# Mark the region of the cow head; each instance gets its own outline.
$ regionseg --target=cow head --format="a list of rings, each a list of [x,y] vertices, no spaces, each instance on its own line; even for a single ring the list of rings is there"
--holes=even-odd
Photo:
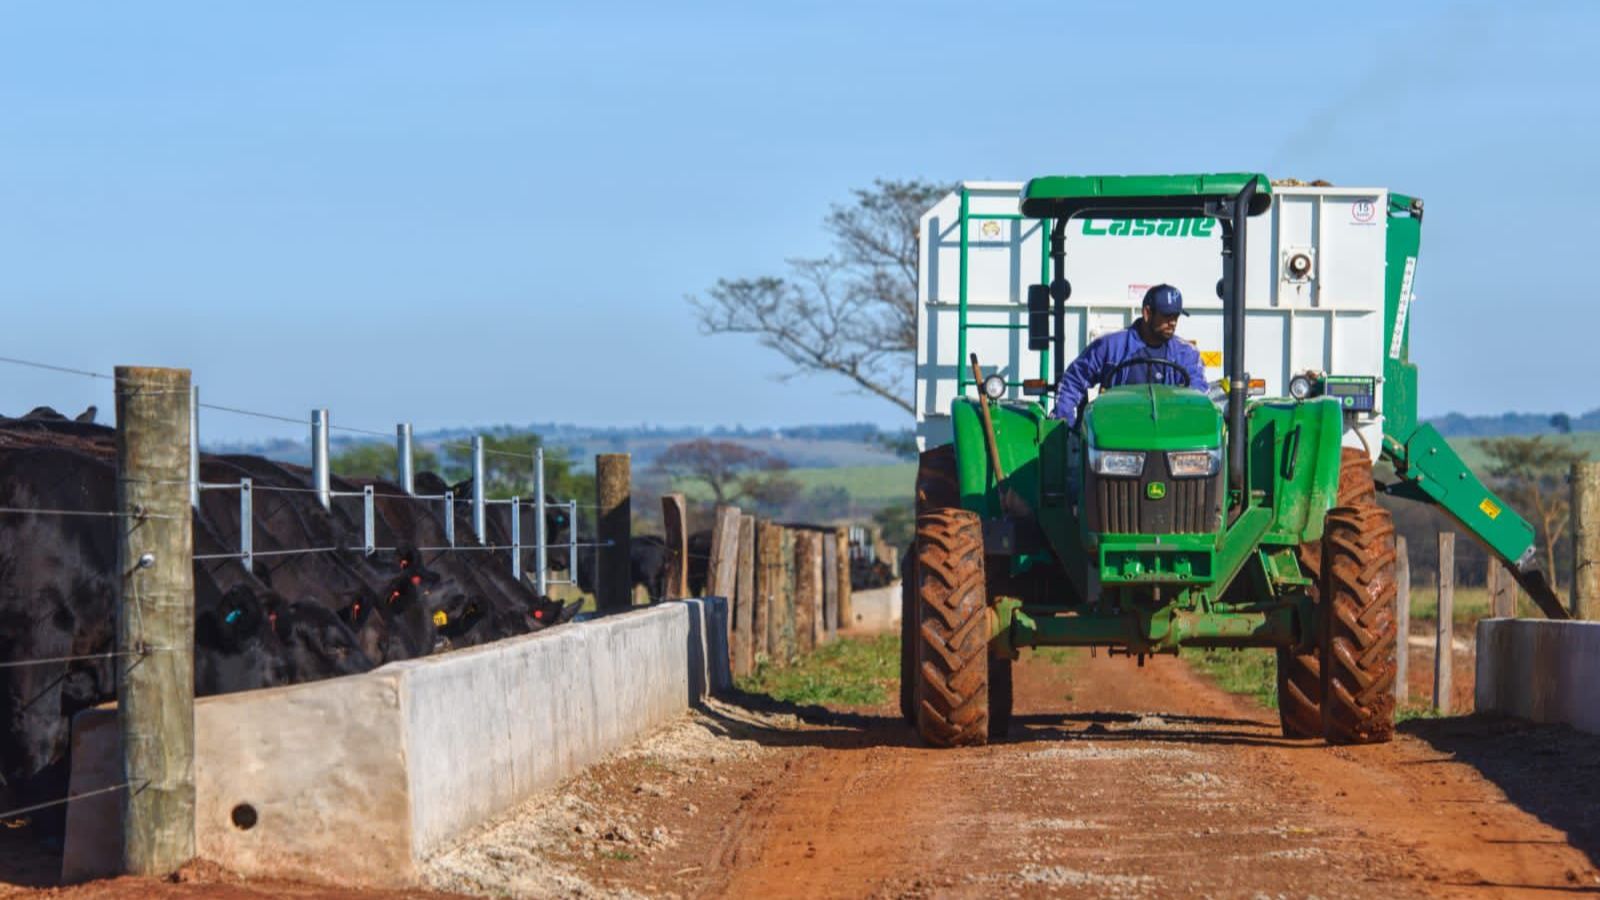
[[[367,671],[374,666],[363,650],[356,635],[334,611],[310,601],[285,603],[275,597],[267,605],[267,618],[273,633],[281,644],[292,681],[301,682]]]
[[[574,617],[582,605],[578,602],[567,603],[536,594],[529,602],[529,613],[538,627],[547,627],[569,621]]]
[[[434,632],[433,651],[440,652],[457,647],[473,645],[484,641],[484,626],[488,624],[489,612],[486,603],[462,593],[457,593],[432,607],[430,622]]]

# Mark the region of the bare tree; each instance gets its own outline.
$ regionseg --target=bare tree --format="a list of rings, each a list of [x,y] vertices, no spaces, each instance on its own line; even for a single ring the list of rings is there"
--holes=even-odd
[[[798,493],[799,484],[782,473],[789,468],[787,462],[771,454],[736,443],[702,438],[670,445],[657,458],[654,468],[671,476],[703,481],[712,491],[716,503],[720,504],[743,498],[765,505],[782,505]]]
[[[857,189],[851,204],[833,206],[823,223],[835,243],[835,253],[821,259],[789,259],[790,276],[719,280],[702,298],[690,297],[705,334],[754,334],[762,344],[783,356],[794,367],[782,377],[831,372],[849,379],[861,390],[914,412],[908,383],[916,344],[918,229],[921,213],[951,188],[919,180],[877,180],[870,189]]]
[[[1573,463],[1585,459],[1587,455],[1564,440],[1548,440],[1543,435],[1530,437],[1510,436],[1483,440],[1482,449],[1490,458],[1489,474],[1500,482],[1512,501],[1523,509],[1532,508],[1537,519],[1537,530],[1544,546],[1546,569],[1554,579],[1556,571],[1556,546],[1566,532],[1570,516],[1570,506],[1565,480]]]

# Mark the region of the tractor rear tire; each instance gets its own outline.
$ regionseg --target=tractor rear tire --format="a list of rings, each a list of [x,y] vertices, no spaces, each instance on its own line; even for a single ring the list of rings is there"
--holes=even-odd
[[[1277,673],[1278,703],[1282,733],[1288,738],[1314,738],[1323,735],[1321,653],[1320,646],[1302,654],[1282,648],[1277,653]],[[1338,507],[1376,507],[1376,486],[1369,457],[1362,449],[1343,447],[1341,453],[1336,503]],[[1311,580],[1310,595],[1319,610],[1322,576],[1323,541],[1301,543],[1297,554],[1302,570]]]
[[[1013,702],[1013,661],[1008,657],[998,657],[991,655],[988,661],[988,703],[989,711],[988,736],[990,741],[1000,741],[1005,739],[1009,732],[1012,718]]]
[[[1319,604],[1322,616],[1322,722],[1324,738],[1334,744],[1370,744],[1390,741],[1394,730],[1397,629],[1395,611],[1396,588],[1394,527],[1389,511],[1374,505],[1338,507],[1329,513],[1323,541],[1323,574]]]
[[[917,515],[934,510],[959,508],[961,505],[954,444],[946,444],[920,453],[915,488],[915,511]]]
[[[916,535],[917,652],[915,689],[917,729],[926,743],[938,747],[986,744],[989,736],[989,618],[985,600],[984,547],[980,519],[974,512],[946,507],[918,513]]]

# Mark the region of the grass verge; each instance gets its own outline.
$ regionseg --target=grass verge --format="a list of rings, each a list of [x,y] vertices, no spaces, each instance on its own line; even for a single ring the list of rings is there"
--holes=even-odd
[[[874,706],[884,703],[897,688],[899,671],[899,638],[894,633],[867,638],[843,638],[826,645],[789,666],[778,666],[763,661],[752,675],[738,680],[737,687],[745,692],[764,694],[776,700],[806,705]]]
[[[1267,708],[1277,709],[1275,650],[1267,649],[1207,649],[1183,654],[1182,658],[1211,678],[1225,691],[1251,696]]]

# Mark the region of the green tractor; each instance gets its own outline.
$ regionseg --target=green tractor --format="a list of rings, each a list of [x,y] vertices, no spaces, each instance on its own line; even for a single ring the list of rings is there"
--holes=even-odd
[[[1532,529],[1473,476],[1434,429],[1415,420],[1415,368],[1407,360],[1405,311],[1420,233],[1421,202],[1387,193],[1387,236],[1378,238],[1380,296],[1371,310],[1383,323],[1383,347],[1344,357],[1370,361],[1363,376],[1312,372],[1296,375],[1282,396],[1253,396],[1246,366],[1247,303],[1249,224],[1273,206],[1273,185],[1260,174],[1036,178],[1022,188],[1015,215],[980,217],[1036,227],[1052,278],[1027,287],[1027,350],[1053,358],[1053,377],[1020,381],[983,373],[964,351],[958,361],[962,389],[949,405],[948,442],[922,451],[916,485],[916,538],[904,567],[901,710],[928,744],[944,747],[983,743],[1006,735],[1012,714],[1011,667],[1021,647],[1087,646],[1138,658],[1190,648],[1275,648],[1281,727],[1287,736],[1356,744],[1388,741],[1394,730],[1396,546],[1392,517],[1377,501],[1380,492],[1438,503],[1506,563],[1549,616],[1566,616],[1534,562]],[[1209,394],[1169,384],[1128,385],[1100,391],[1072,426],[1049,416],[1048,397],[1066,365],[1065,318],[1072,297],[1066,235],[1137,233],[1146,230],[1220,237],[1220,389]],[[1394,467],[1393,484],[1376,483],[1373,463],[1381,455]],[[961,253],[968,249],[966,188],[960,196]],[[961,256],[961,314],[967,314],[967,263]],[[1384,212],[1354,207],[1352,226]],[[1020,373],[1024,361],[1010,358],[994,368]],[[1074,248],[1074,267],[1089,260]],[[1285,285],[1304,272],[1284,271]]]

